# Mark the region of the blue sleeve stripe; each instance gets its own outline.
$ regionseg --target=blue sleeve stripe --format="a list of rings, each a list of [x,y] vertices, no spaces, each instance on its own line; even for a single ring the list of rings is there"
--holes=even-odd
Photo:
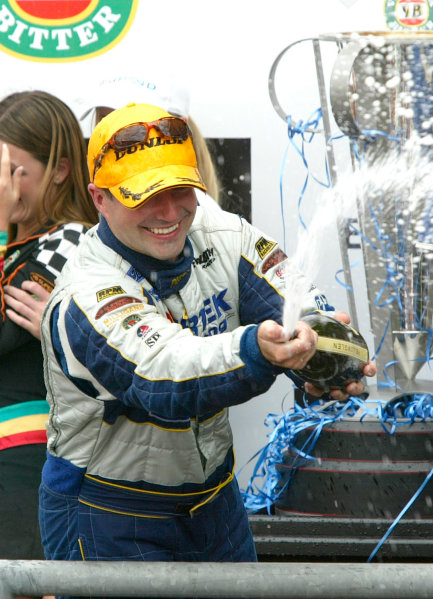
[[[109,344],[106,337],[95,330],[84,312],[73,299],[67,310],[65,318],[68,337],[71,349],[79,362],[85,366],[104,388],[126,405],[138,407],[163,418],[176,419],[188,418],[200,415],[211,415],[228,406],[242,403],[250,398],[267,390],[270,381],[255,380],[249,367],[245,365],[232,371],[180,381],[175,381],[170,379],[150,380],[139,375],[135,372],[137,364],[123,356],[119,350]]]
[[[239,266],[239,280],[240,314],[241,324],[249,324],[253,323],[257,324],[268,319],[281,323],[282,319],[284,300],[284,296],[267,279],[256,272],[255,265],[242,254]]]

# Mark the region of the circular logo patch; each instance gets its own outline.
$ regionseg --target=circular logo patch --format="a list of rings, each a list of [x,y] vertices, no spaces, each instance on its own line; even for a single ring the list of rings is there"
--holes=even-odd
[[[143,320],[141,316],[137,314],[134,314],[127,317],[122,321],[122,325],[124,329],[128,329],[132,327],[140,321]]]
[[[385,13],[387,25],[390,30],[401,30],[405,29],[422,30],[427,30],[431,31],[433,28],[433,17],[428,0],[385,0]]]
[[[57,0],[53,2],[34,0],[3,0],[0,5],[0,48],[5,52],[23,59],[46,62],[76,61],[86,59],[105,52],[119,42],[128,31],[135,16],[139,0]]]

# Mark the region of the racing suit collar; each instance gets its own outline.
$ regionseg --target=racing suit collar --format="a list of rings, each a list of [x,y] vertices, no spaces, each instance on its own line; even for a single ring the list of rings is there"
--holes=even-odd
[[[101,216],[100,222],[98,226],[98,234],[101,240],[109,247],[128,261],[132,266],[134,270],[134,275],[129,275],[140,281],[140,275],[153,285],[159,296],[163,299],[175,293],[180,289],[188,282],[191,272],[191,268],[194,257],[193,253],[192,244],[187,236],[182,257],[175,261],[162,261],[138,252],[128,247],[118,240],[112,232],[105,218]]]

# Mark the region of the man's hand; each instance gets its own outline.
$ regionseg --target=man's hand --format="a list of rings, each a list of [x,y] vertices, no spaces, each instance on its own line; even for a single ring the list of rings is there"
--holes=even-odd
[[[360,381],[347,383],[345,390],[333,390],[328,394],[335,400],[345,402],[351,396],[361,395],[365,389],[365,385]],[[309,383],[305,383],[305,391],[314,396],[319,397],[324,394],[324,390]],[[370,360],[365,366],[363,370],[363,375],[369,377],[375,376],[376,372],[376,367],[372,361]],[[335,319],[348,324],[350,323],[350,316],[344,312],[337,312],[331,315]]]
[[[287,369],[302,369],[315,353],[318,336],[316,332],[312,330],[310,326],[303,321],[299,321],[296,326],[297,334],[296,338],[290,338],[281,325],[274,321],[268,320],[260,324],[258,330],[258,343],[262,354],[268,361],[277,366]]]

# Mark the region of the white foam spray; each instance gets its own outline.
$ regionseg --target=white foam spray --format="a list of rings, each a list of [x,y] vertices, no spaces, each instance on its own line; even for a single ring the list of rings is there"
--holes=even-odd
[[[433,244],[433,170],[431,166],[431,150],[427,145],[407,144],[405,148],[387,152],[373,162],[341,176],[335,186],[318,194],[313,215],[305,231],[300,224],[296,248],[291,258],[293,268],[299,270],[304,276],[287,277],[286,299],[284,308],[283,325],[288,335],[293,331],[302,311],[303,297],[317,277],[320,267],[332,257],[327,254],[330,234],[334,234],[335,229],[330,230],[335,224],[338,214],[342,222],[349,217],[373,221],[374,238],[364,240],[370,247],[374,246],[378,261],[366,276],[373,276],[376,284],[401,286],[401,293],[408,292],[409,279],[407,271],[409,254],[413,254],[414,244],[420,241]],[[390,280],[390,273],[395,270],[395,280]],[[364,226],[360,221],[357,226],[362,231]],[[335,273],[340,267],[340,263],[335,263]]]

